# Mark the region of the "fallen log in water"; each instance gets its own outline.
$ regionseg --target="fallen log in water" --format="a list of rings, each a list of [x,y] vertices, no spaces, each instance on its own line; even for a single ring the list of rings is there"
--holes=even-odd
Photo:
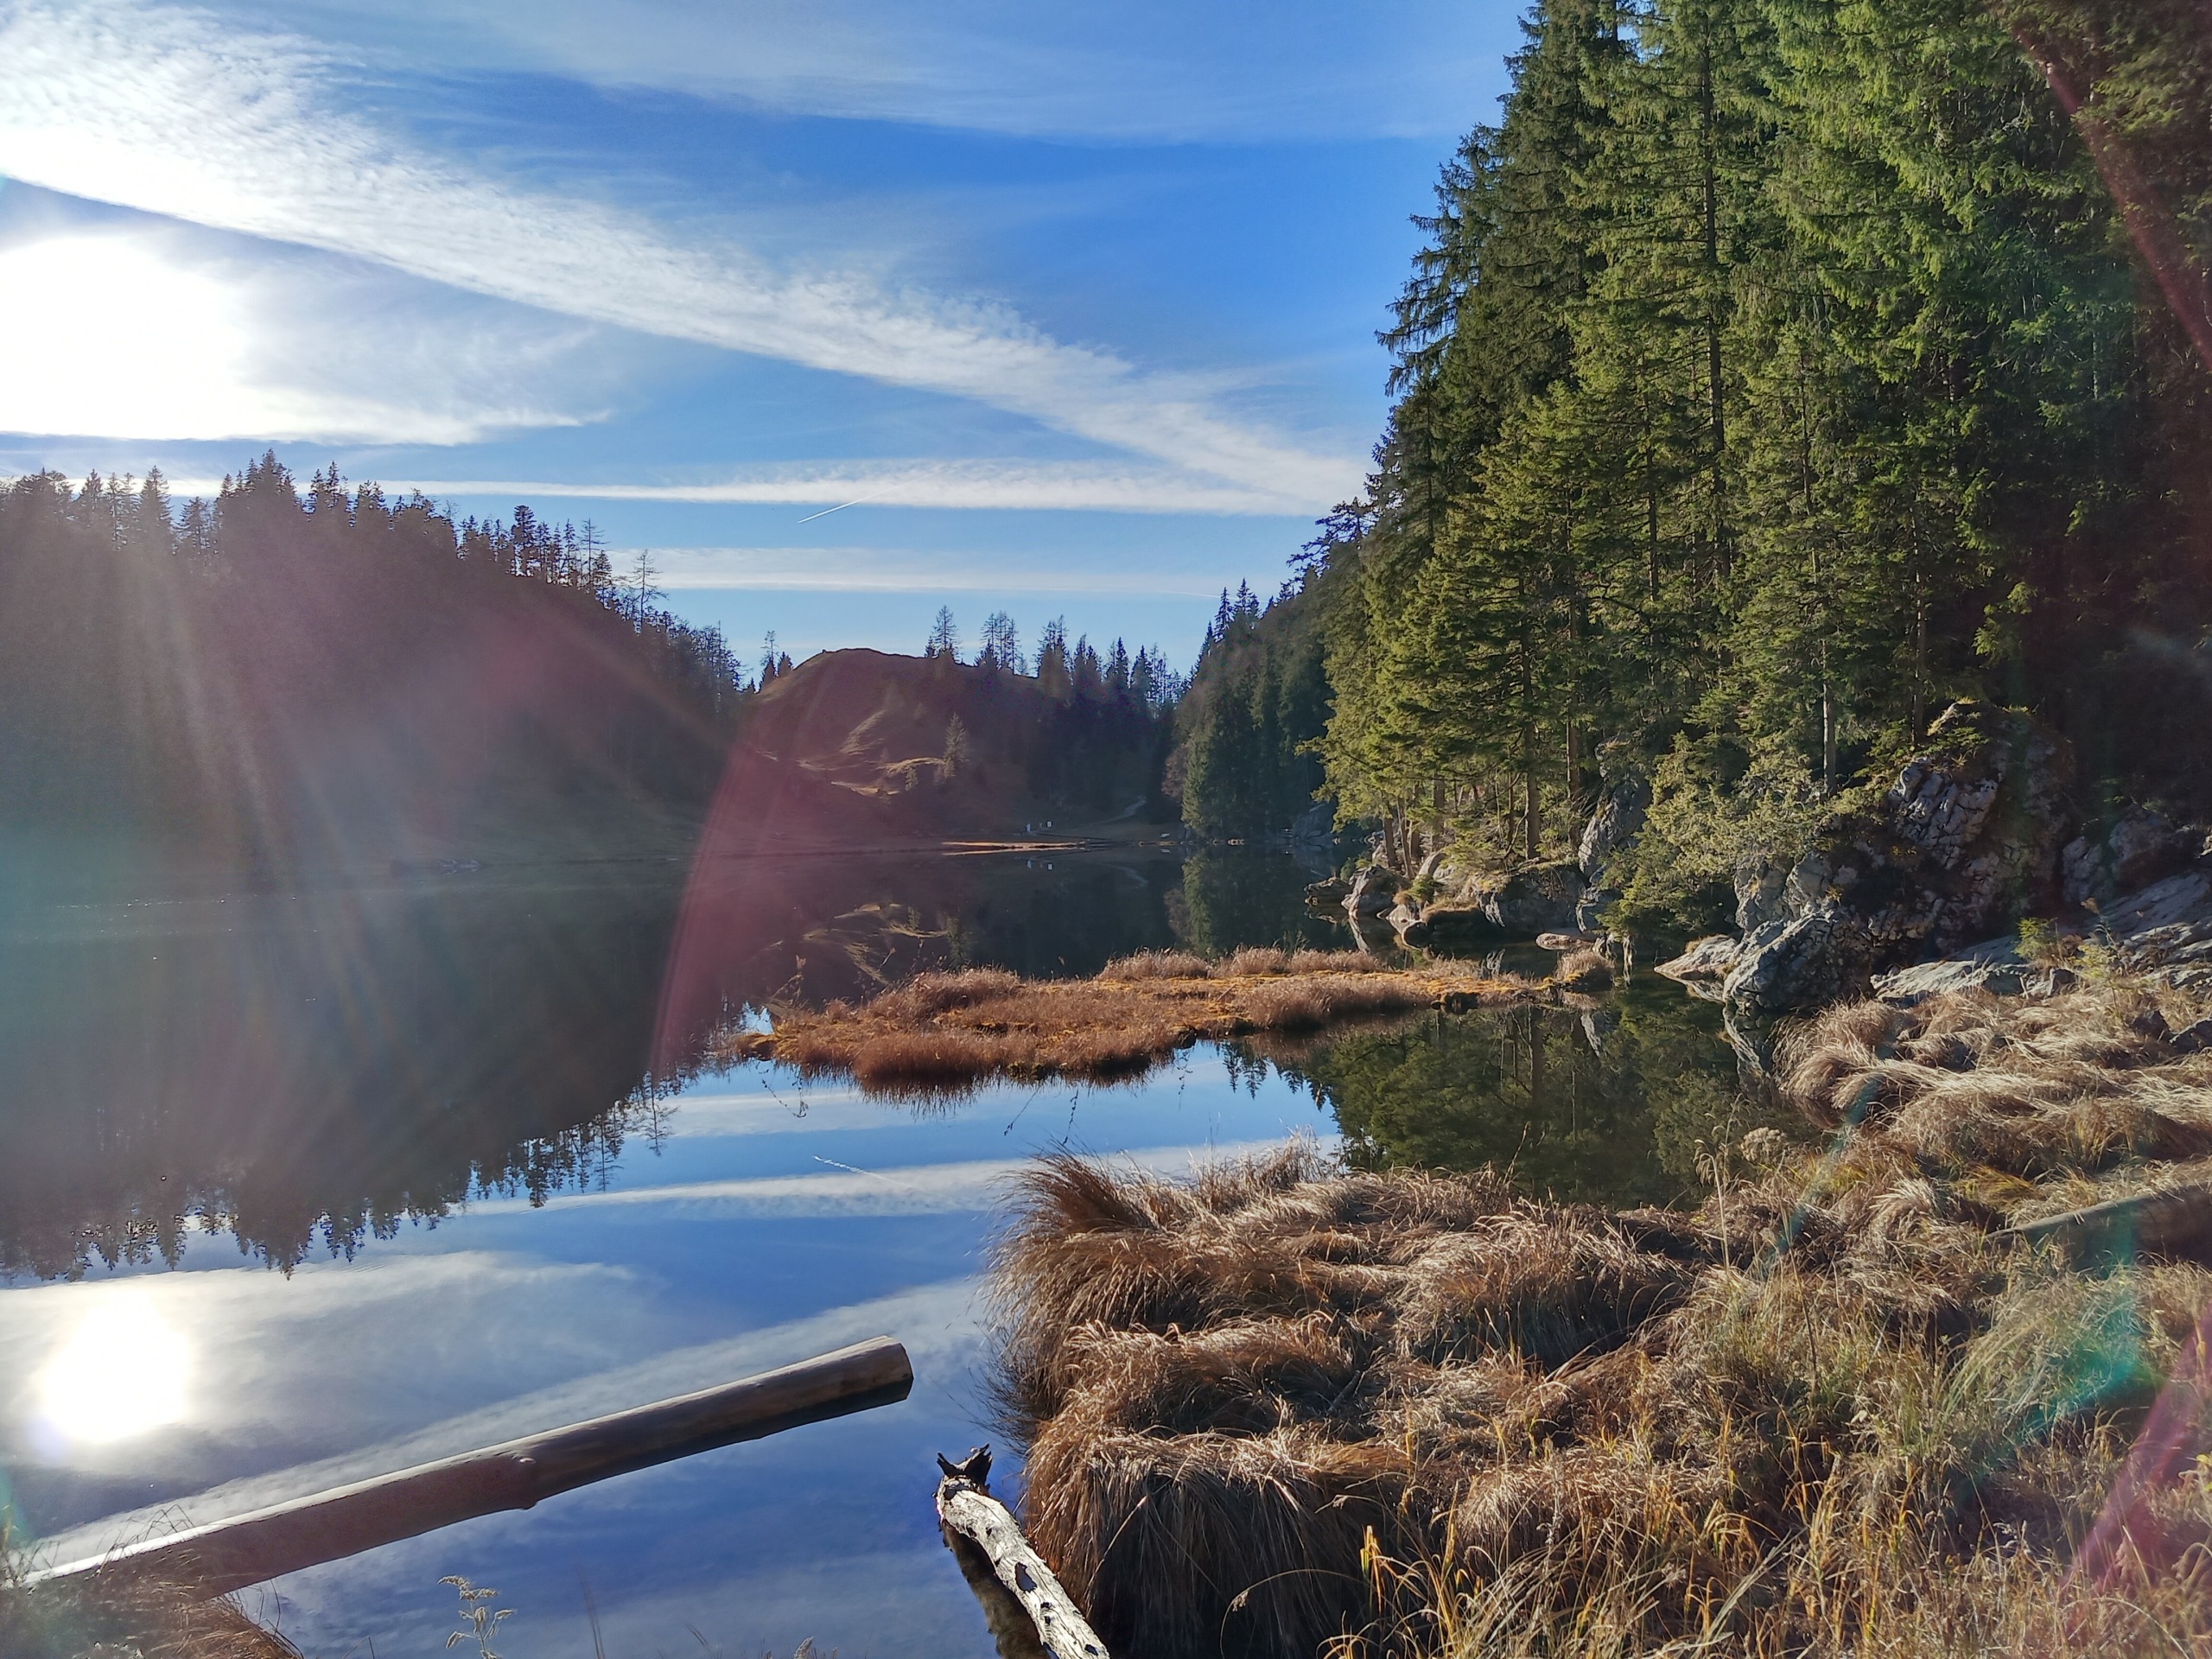
[[[902,1344],[880,1338],[776,1370],[390,1474],[32,1573],[31,1584],[94,1574],[147,1575],[212,1597],[486,1514],[530,1508],[544,1498],[623,1473],[906,1398],[913,1377]]]
[[[987,1446],[975,1451],[959,1465],[938,1457],[944,1474],[936,1495],[936,1508],[945,1541],[982,1606],[1001,1659],[1109,1659],[1108,1653],[1049,1567],[1027,1542],[1013,1515],[988,1492],[986,1484],[991,1457]]]

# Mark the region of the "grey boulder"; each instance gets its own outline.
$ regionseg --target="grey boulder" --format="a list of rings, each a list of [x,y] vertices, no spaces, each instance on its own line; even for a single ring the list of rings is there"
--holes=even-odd
[[[1385,865],[1370,863],[1357,870],[1344,901],[1344,908],[1354,917],[1381,916],[1394,909],[1401,884],[1398,876]]]
[[[1817,1007],[1865,991],[1868,980],[1862,938],[1838,907],[1831,904],[1792,919],[1771,921],[1743,940],[1736,963],[1721,987],[1722,1000],[1732,1009],[1751,1015],[1774,1015]]]
[[[2009,937],[1984,942],[1950,957],[1876,976],[1872,984],[1876,997],[1901,1007],[1910,1007],[1933,995],[1950,992],[1978,988],[1999,995],[2030,995],[2045,997],[2077,988],[2081,976],[2065,965],[2037,965],[2021,957],[2016,938]]]
[[[2134,893],[2186,866],[2201,837],[2174,825],[2160,815],[2132,806],[2101,831],[2075,837],[2061,850],[2062,896],[2069,906],[2078,906],[2087,903],[2108,904],[2115,895]]]
[[[1655,972],[1680,982],[1693,994],[1707,1000],[1719,1001],[1721,987],[1736,966],[1741,952],[1741,942],[1725,935],[1713,935],[1694,941],[1681,955],[1656,967]]]
[[[1508,938],[1531,939],[1541,932],[1573,931],[1577,925],[1577,912],[1585,890],[1580,867],[1572,860],[1529,864],[1478,883],[1470,896],[1494,927]]]

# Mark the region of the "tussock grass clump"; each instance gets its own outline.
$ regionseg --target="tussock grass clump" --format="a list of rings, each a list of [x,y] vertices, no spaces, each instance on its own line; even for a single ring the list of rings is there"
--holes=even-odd
[[[2077,1196],[2185,1179],[2212,1107],[2212,1073],[2162,1045],[2135,992],[2113,988],[2039,1005],[1954,996],[1911,1010],[1839,1009],[1796,1034],[1789,1091],[1815,1120],[1844,1126],[1830,1148],[1786,1150],[1768,1136],[1695,1214],[1537,1205],[1492,1174],[1346,1173],[1302,1147],[1177,1183],[1058,1157],[1027,1175],[995,1266],[1003,1346],[1001,1411],[1027,1451],[1025,1525],[1113,1649],[1152,1656],[1737,1653],[2174,1653],[2212,1644],[2211,1277],[2190,1254],[2079,1263],[1998,1227]]]
[[[1186,951],[1151,950],[1120,958],[1108,963],[1097,976],[1103,981],[1129,982],[1161,979],[1191,980],[1205,978],[1210,967],[1205,959]]]
[[[252,1623],[232,1599],[199,1600],[182,1586],[137,1579],[105,1577],[99,1582],[26,1586],[10,1572],[0,1580],[0,1653],[10,1659],[82,1659],[87,1653],[149,1659],[300,1659],[297,1650],[282,1637]]]
[[[1351,974],[1390,971],[1386,965],[1372,956],[1353,950],[1330,951],[1306,949],[1291,951],[1274,947],[1244,946],[1212,963],[1189,952],[1165,950],[1147,951],[1110,962],[1098,976],[1102,980],[1128,982],[1159,979],[1236,978],[1288,975],[1299,976]]]
[[[986,1077],[1113,1079],[1139,1074],[1198,1040],[1269,1033],[1292,1037],[1344,1021],[1398,1015],[1450,1001],[1457,1007],[1525,994],[1519,985],[1478,979],[1456,966],[1389,972],[1339,971],[1337,953],[1240,952],[1210,969],[1198,959],[1160,953],[1124,959],[1089,981],[1027,981],[996,969],[924,975],[857,1007],[834,1002],[818,1011],[779,1011],[771,1033],[730,1033],[718,1047],[719,1058],[771,1057],[808,1071],[849,1073],[871,1093],[924,1096],[957,1094]]]
[[[1211,966],[1210,972],[1215,976],[1227,978],[1279,975],[1288,971],[1289,953],[1276,947],[1243,946]]]
[[[1329,951],[1312,949],[1304,949],[1290,953],[1284,970],[1294,975],[1378,973],[1391,971],[1389,966],[1376,957],[1355,950]]]
[[[1587,992],[1600,991],[1612,987],[1615,976],[1612,964],[1605,956],[1594,949],[1584,948],[1567,952],[1562,958],[1553,977],[1554,982],[1563,988]]]
[[[1821,1196],[1851,1223],[1907,1200],[1927,1202],[1942,1214],[1980,1224],[2032,1219],[2154,1184],[2212,1174],[2190,1166],[2212,1156],[2212,1052],[2179,1052],[2165,1035],[2195,1013],[2169,994],[2177,1017],[2171,1025],[2150,991],[2122,985],[2098,987],[2037,1001],[1997,998],[1983,991],[1957,992],[1904,1010],[1866,1003],[1831,1010],[1783,1038],[1784,1092],[1821,1128],[1853,1129],[1825,1175]],[[1915,1176],[1941,1185],[1912,1187]]]

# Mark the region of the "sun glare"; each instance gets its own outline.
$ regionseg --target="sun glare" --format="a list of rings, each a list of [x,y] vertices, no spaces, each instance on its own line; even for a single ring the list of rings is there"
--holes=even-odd
[[[0,249],[0,304],[10,315],[39,320],[11,352],[10,372],[0,390],[0,429],[172,438],[212,437],[248,429],[257,410],[245,385],[252,349],[236,292],[217,276],[174,262],[156,238],[109,232],[60,235]]]
[[[71,1440],[86,1444],[117,1441],[184,1418],[191,1357],[188,1341],[142,1297],[121,1298],[89,1313],[41,1373],[38,1386],[44,1422]]]

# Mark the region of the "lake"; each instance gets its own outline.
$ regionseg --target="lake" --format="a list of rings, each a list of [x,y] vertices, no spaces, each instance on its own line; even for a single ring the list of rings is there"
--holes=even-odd
[[[1141,1082],[1108,1088],[998,1086],[918,1108],[765,1065],[702,1069],[708,1033],[778,999],[854,998],[925,967],[982,964],[1072,975],[1137,949],[1344,941],[1300,897],[1309,874],[1282,857],[1134,849],[1037,855],[732,860],[696,871],[658,861],[417,869],[280,890],[176,881],[132,897],[12,892],[0,918],[0,1494],[16,1536],[54,1560],[725,1380],[883,1332],[907,1344],[918,1379],[906,1403],[671,1465],[283,1579],[243,1599],[313,1654],[441,1654],[456,1609],[449,1573],[499,1590],[509,1655],[607,1654],[900,1653],[984,1649],[982,1619],[935,1532],[933,1456],[995,1439],[986,1397],[988,1249],[1007,1182],[1034,1154],[1065,1147],[1171,1173],[1307,1134],[1361,1166],[1508,1166],[1530,1191],[1606,1203],[1673,1203],[1696,1191],[1699,1154],[1745,1126],[1713,1011],[1647,976],[1601,1001],[1423,1018],[1277,1052],[1199,1046]]]

